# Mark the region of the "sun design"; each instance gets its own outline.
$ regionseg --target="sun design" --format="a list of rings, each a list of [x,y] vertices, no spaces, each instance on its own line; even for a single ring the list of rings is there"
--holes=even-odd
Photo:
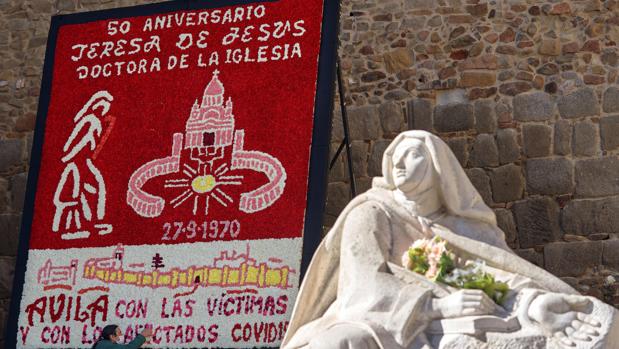
[[[242,176],[225,176],[229,169],[227,164],[222,164],[211,174],[204,173],[200,175],[197,170],[183,163],[183,173],[185,178],[165,180],[164,188],[188,188],[169,202],[175,209],[193,197],[193,215],[197,214],[199,205],[200,198],[203,197],[205,201],[204,210],[204,214],[208,215],[209,203],[211,197],[226,208],[234,200],[219,187],[227,185],[241,185]],[[206,173],[206,165],[204,171]]]
[[[201,194],[212,191],[215,187],[217,185],[217,181],[213,175],[207,175],[203,176],[199,176],[194,178],[191,184],[192,189],[197,193]]]

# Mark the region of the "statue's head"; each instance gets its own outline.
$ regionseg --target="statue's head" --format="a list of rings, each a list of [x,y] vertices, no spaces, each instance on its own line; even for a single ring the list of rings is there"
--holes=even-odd
[[[424,144],[420,139],[410,138],[404,140],[397,145],[391,157],[392,163],[392,171],[391,175],[396,188],[405,193],[414,193],[421,190],[422,191],[433,185],[434,173],[432,161],[429,153]]]
[[[496,219],[493,212],[483,201],[481,197],[465,173],[462,167],[446,143],[436,136],[428,132],[419,130],[405,131],[398,135],[386,149],[383,155],[382,170],[383,176],[374,179],[372,186],[392,190],[398,189],[403,192],[415,195],[433,187],[440,191],[441,200],[445,205],[449,213],[482,221],[496,225]]]

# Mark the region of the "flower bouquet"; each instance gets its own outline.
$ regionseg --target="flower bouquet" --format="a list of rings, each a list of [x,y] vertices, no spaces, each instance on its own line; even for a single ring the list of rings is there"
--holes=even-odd
[[[485,293],[497,304],[502,304],[509,290],[507,283],[496,281],[493,275],[484,271],[485,264],[482,260],[468,261],[463,261],[447,248],[447,242],[439,237],[431,239],[424,239],[416,240],[406,252],[402,255],[402,265],[407,269],[422,275],[435,282],[439,282],[454,287],[462,289],[477,289],[481,290]]]

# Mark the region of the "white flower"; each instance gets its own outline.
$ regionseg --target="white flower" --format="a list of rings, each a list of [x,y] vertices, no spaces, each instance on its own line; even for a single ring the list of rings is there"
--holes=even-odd
[[[444,277],[444,280],[449,283],[452,283],[457,281],[463,276],[462,273],[462,269],[457,268],[453,270],[452,271],[452,272]]]
[[[421,249],[425,250],[430,242],[428,239],[419,239],[415,241],[411,246],[412,249]]]
[[[485,261],[484,261],[480,259],[475,259],[477,260],[468,260],[465,264],[465,269],[469,271],[469,274],[473,274],[482,273],[485,267]]]
[[[412,265],[411,264],[410,256],[409,255],[408,250],[403,253],[401,261],[402,261],[402,266],[407,269],[411,269]]]
[[[605,281],[605,285],[608,286],[613,285],[617,280],[611,275],[610,275],[606,277]]]

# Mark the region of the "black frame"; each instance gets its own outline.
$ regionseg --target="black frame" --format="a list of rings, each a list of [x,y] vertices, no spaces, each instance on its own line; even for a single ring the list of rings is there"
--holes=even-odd
[[[44,138],[45,126],[51,93],[55,51],[58,32],[61,26],[109,19],[151,15],[184,10],[196,10],[256,3],[286,1],[282,0],[176,0],[168,2],[73,14],[52,16],[47,43],[35,129],[32,146],[26,194],[24,203],[10,309],[5,336],[5,348],[13,348],[17,347],[18,321],[26,268],[37,184]],[[323,14],[316,91],[314,105],[314,118],[308,182],[307,201],[304,224],[303,247],[300,278],[303,278],[312,257],[322,238],[322,224],[326,198],[332,116],[334,97],[334,84],[336,73],[336,62],[338,43],[339,12],[340,6],[339,0],[323,0]]]

